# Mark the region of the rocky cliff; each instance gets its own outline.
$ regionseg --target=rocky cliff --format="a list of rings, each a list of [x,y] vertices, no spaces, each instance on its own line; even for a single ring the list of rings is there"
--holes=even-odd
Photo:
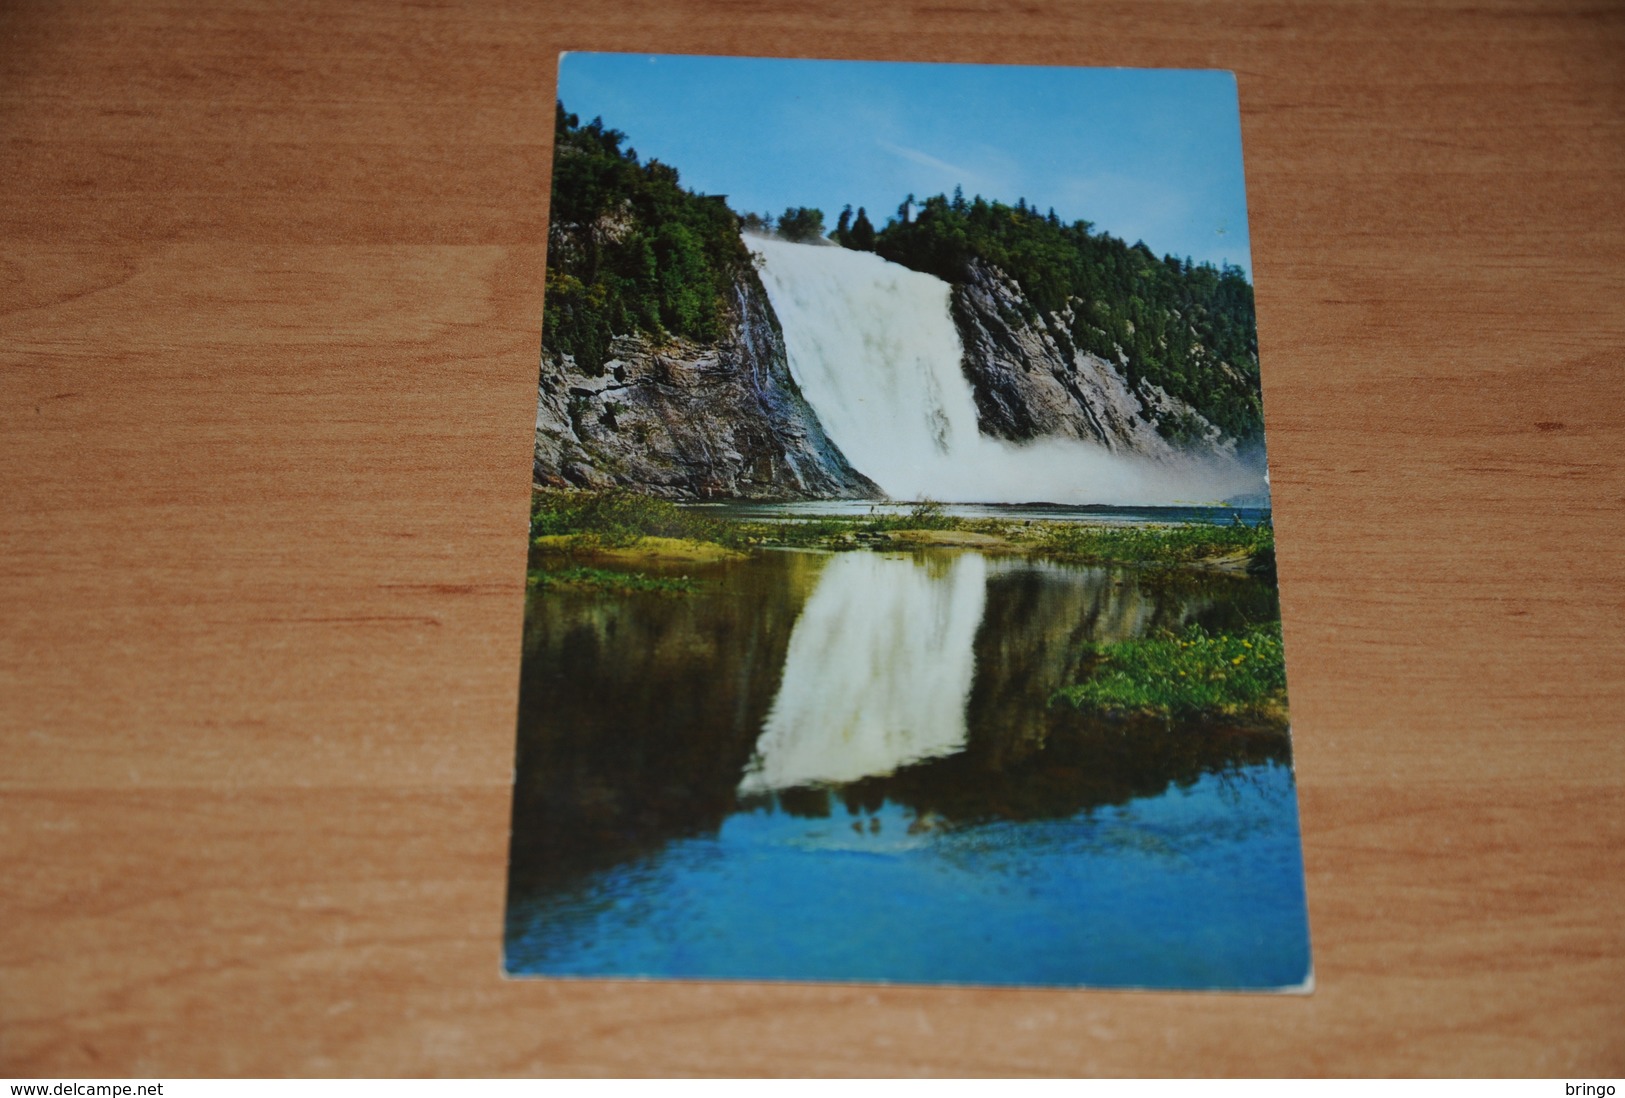
[[[747,499],[876,498],[883,493],[866,477],[855,470],[828,437],[790,375],[781,330],[754,272],[736,282],[724,336],[712,345],[681,338],[661,340],[642,334],[616,337],[601,372],[579,367],[572,356],[544,352],[540,375],[534,463],[535,483],[555,487],[605,487],[623,485],[672,499],[743,498]]]
[[[1044,317],[1025,300],[1018,285],[993,266],[978,260],[968,264],[964,279],[953,283],[951,309],[964,348],[963,369],[973,388],[982,433],[1014,441],[1055,435],[1099,443],[1110,450],[1161,459],[1189,453],[1234,456],[1236,444],[1193,408],[1145,379],[1131,385],[1122,368],[1126,358],[1116,363],[1075,348],[1066,334],[1074,318],[1069,313]]]

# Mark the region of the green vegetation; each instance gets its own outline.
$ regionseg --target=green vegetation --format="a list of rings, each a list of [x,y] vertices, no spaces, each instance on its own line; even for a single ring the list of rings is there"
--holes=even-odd
[[[1164,567],[1223,562],[1264,570],[1273,566],[1273,530],[1267,521],[1254,526],[1237,520],[1229,524],[1110,525],[955,517],[933,501],[916,504],[908,513],[782,521],[756,521],[718,517],[668,501],[619,488],[599,491],[537,490],[532,499],[531,538],[538,551],[630,549],[646,539],[675,539],[742,550],[765,546],[804,548],[882,548],[916,540],[900,536],[923,531],[974,534],[1000,539],[1008,549],[1075,563]]]
[[[1250,566],[1273,566],[1273,528],[1267,521],[1254,526],[1237,520],[1228,525],[1193,523],[1173,525],[1123,525],[1117,526],[1058,523],[1045,524],[1033,538],[1033,547],[1047,556],[1078,563],[1180,565],[1220,559],[1246,559]]]
[[[878,516],[868,522],[869,528],[875,532],[889,532],[895,530],[931,530],[970,529],[974,527],[985,527],[990,524],[984,520],[970,520],[957,518],[949,515],[941,504],[928,500],[916,504],[907,514]]]
[[[1088,648],[1095,661],[1094,671],[1087,680],[1057,692],[1052,699],[1089,712],[1117,716],[1278,718],[1285,704],[1285,677],[1280,622],[1271,622],[1236,633],[1210,634],[1194,623],[1181,634],[1169,634]]]
[[[1020,199],[1014,207],[978,196],[968,202],[957,187],[952,197],[907,198],[879,231],[863,209],[844,208],[828,238],[850,249],[873,251],[905,266],[963,284],[977,264],[992,266],[1015,280],[1023,294],[1024,321],[1046,328],[1065,353],[1079,348],[1121,365],[1133,384],[1143,378],[1185,401],[1228,434],[1243,441],[1261,438],[1262,421],[1252,287],[1240,269],[1154,255],[1142,242],[1130,245],[1080,220],[1067,224]],[[677,169],[653,159],[643,163],[624,135],[595,119],[585,124],[557,104],[543,344],[547,352],[571,355],[588,374],[602,371],[613,336],[639,333],[714,341],[726,332],[734,285],[754,274],[750,255],[739,236],[741,227],[776,232],[790,240],[815,240],[825,233],[823,211],[791,206],[779,216],[734,213],[721,196],[697,195],[681,187]],[[1195,424],[1169,415],[1160,428],[1176,442],[1193,433]]]
[[[637,592],[653,592],[667,594],[689,593],[695,589],[695,582],[687,577],[659,577],[637,572],[614,571],[584,566],[576,566],[557,571],[534,569],[527,573],[527,587],[545,589],[560,587],[621,594]]]
[[[723,334],[735,280],[751,272],[750,257],[739,236],[739,220],[722,199],[693,194],[680,186],[678,170],[653,159],[642,164],[634,148],[621,148],[626,134],[605,127],[599,118],[585,124],[557,104],[543,347],[550,352],[570,355],[591,374],[602,371],[613,336],[639,333],[713,341]]]
[[[1236,439],[1251,440],[1263,435],[1252,286],[1238,267],[1197,264],[1170,255],[1159,260],[1142,242],[1131,245],[1106,233],[1095,233],[1091,222],[1062,223],[1051,209],[1046,216],[1020,199],[1015,207],[977,197],[968,202],[957,188],[952,199],[939,194],[916,206],[911,194],[869,248],[887,259],[959,284],[966,281],[975,262],[990,264],[1017,281],[1030,310],[1023,320],[1046,327],[1065,353],[1076,347],[1118,364],[1120,348],[1131,384],[1144,378],[1191,405]],[[831,238],[850,247],[864,247],[839,225]],[[1169,421],[1164,430],[1178,436],[1183,425]]]
[[[895,532],[922,530],[965,530],[1003,534],[1009,525],[992,520],[966,520],[948,516],[939,504],[921,503],[906,514],[879,514],[861,518],[825,518],[778,522],[718,518],[665,500],[621,488],[593,491],[567,490],[539,490],[533,494],[530,529],[533,546],[551,551],[572,548],[579,550],[625,549],[647,539],[671,539],[712,544],[738,550],[761,546],[840,548],[881,541]]]
[[[778,220],[777,230],[779,235],[790,241],[801,242],[817,241],[824,236],[823,212],[817,208],[792,207],[785,210]]]
[[[595,543],[610,547],[627,547],[648,536],[718,543],[736,549],[744,540],[732,524],[686,509],[671,502],[620,488],[598,491],[547,490],[533,493],[531,515],[531,538],[570,535],[591,535]]]
[[[854,221],[851,205],[847,205],[839,216],[836,228],[829,233],[829,238],[845,247],[855,250],[874,251],[876,246],[876,232],[863,207],[859,207]]]
[[[1121,526],[957,518],[935,503],[920,503],[907,513],[773,522],[721,518],[623,489],[599,491],[546,490],[532,496],[530,586],[621,594],[644,592],[683,594],[697,589],[694,579],[634,572],[630,566],[688,567],[761,547],[908,549],[922,532],[999,538],[1001,549],[1079,563],[1163,569],[1158,575],[1173,583],[1193,574],[1179,569],[1211,563],[1273,562],[1273,532],[1268,524]],[[1277,719],[1284,702],[1285,681],[1278,620],[1236,633],[1209,634],[1194,624],[1181,633],[1087,648],[1092,673],[1085,681],[1057,692],[1053,698],[1084,711],[1116,715]],[[618,563],[626,570],[595,566]]]

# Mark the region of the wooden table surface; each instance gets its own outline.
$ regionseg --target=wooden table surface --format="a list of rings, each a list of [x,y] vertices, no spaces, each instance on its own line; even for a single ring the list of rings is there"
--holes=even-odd
[[[900,2],[875,11],[785,2],[501,3],[9,1],[0,18],[0,1075],[439,1074],[1526,1074],[1583,1078],[1625,1069],[1625,8],[1617,3]],[[504,980],[499,968],[556,53],[565,48],[1020,63],[1233,68],[1239,78],[1317,989],[1311,997]]]

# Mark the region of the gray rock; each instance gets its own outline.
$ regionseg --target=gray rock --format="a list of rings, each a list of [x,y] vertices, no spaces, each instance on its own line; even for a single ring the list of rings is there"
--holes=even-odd
[[[964,281],[953,284],[950,307],[964,347],[963,369],[973,388],[982,433],[1020,442],[1046,436],[1069,437],[1098,443],[1111,450],[1163,460],[1189,454],[1234,456],[1235,444],[1191,406],[1144,380],[1134,387],[1116,364],[1057,340],[1051,330],[1064,333],[1066,317],[1037,317],[1016,283],[996,268],[979,261],[969,264]]]
[[[680,338],[660,341],[645,335],[617,337],[603,372],[593,377],[570,357],[544,354],[540,371],[534,466],[535,483],[552,487],[606,488],[617,484],[672,499],[741,499],[882,498],[883,492],[853,468],[827,435],[789,373],[782,333],[757,277],[752,272],[736,284],[727,336],[712,346]]]

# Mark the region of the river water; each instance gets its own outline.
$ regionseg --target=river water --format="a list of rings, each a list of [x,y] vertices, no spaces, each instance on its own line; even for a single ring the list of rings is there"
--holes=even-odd
[[[1086,675],[1085,646],[1197,623],[1220,630],[1279,616],[1274,585],[1254,578],[1077,567],[963,550],[924,549],[906,553],[764,552],[743,560],[680,569],[700,585],[692,595],[614,595],[555,589],[534,593],[527,613],[506,953],[508,971],[521,974],[1224,988],[1290,988],[1306,980],[1309,954],[1295,793],[1285,728],[1102,721],[1048,703],[1053,691]]]

